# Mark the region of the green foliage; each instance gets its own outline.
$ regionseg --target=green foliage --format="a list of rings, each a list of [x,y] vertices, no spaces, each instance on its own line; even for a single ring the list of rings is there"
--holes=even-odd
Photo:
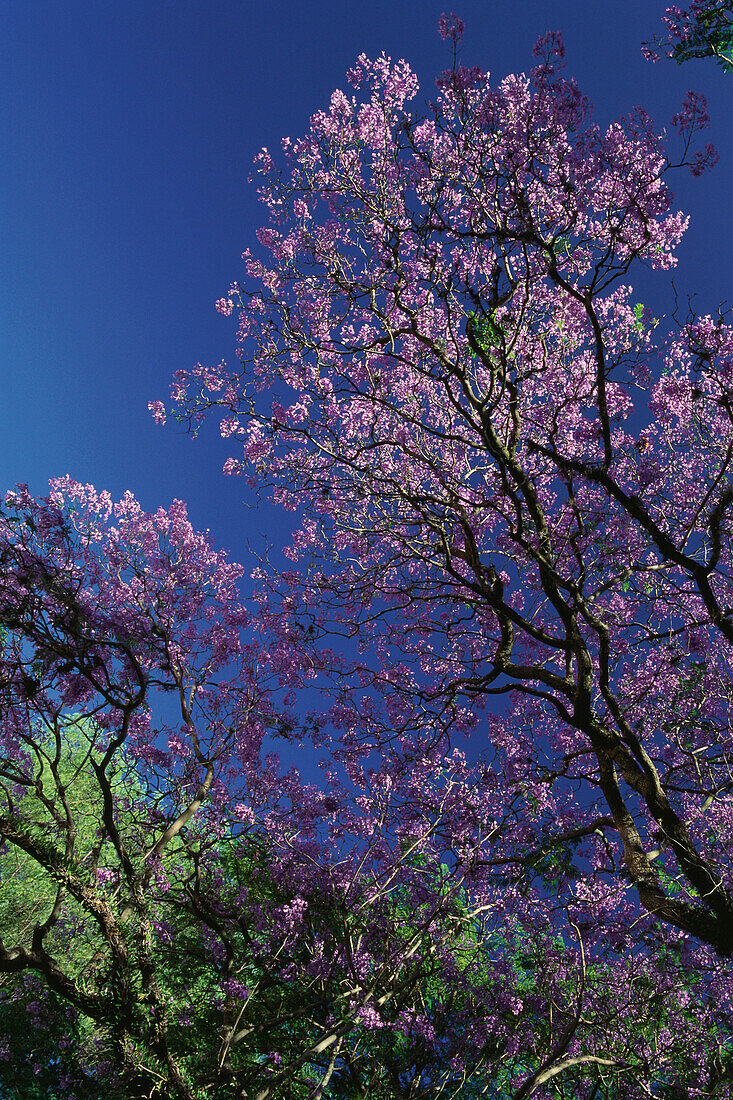
[[[137,1037],[86,1014],[54,995],[35,974],[5,974],[0,981],[0,1029],[10,1061],[0,1060],[0,1100],[137,1100],[170,1096],[166,1070],[146,1023],[145,957],[167,1017],[167,1049],[192,1100],[229,1100],[242,1081],[254,1097],[284,1065],[290,1071],[270,1095],[291,1100],[312,1100],[314,1085],[332,1071],[321,1100],[391,1100],[396,1095],[503,1099],[544,1060],[578,994],[576,945],[507,923],[497,925],[497,914],[475,911],[449,866],[402,847],[403,872],[393,886],[357,897],[314,875],[305,889],[299,869],[286,874],[266,830],[226,831],[194,819],[166,848],[158,880],[148,883],[143,904],[121,926],[130,960],[126,987],[136,1002],[131,1019],[140,1024]],[[71,722],[59,731],[60,744],[40,742],[31,786],[18,804],[18,817],[34,840],[35,857],[8,843],[0,852],[0,915],[9,940],[30,947],[35,926],[49,917],[59,887],[52,868],[62,863],[93,885],[96,869],[119,873],[119,861],[104,826],[101,789],[91,766],[95,729]],[[66,972],[91,994],[113,988],[108,946],[87,909],[67,894],[46,942],[62,956]],[[671,1022],[673,1006],[650,1009],[656,989],[635,977],[627,1005],[614,1004],[605,967],[590,965],[584,980],[604,1013],[647,1041]],[[148,845],[154,800],[141,776],[122,768],[110,778],[123,845],[138,866]],[[574,843],[546,849],[527,863],[528,877],[550,891],[573,874]],[[548,1086],[547,1096],[560,1100],[581,1094],[596,1070],[566,1071]],[[277,916],[298,897],[306,896],[307,907],[297,936],[282,936]],[[355,979],[348,960],[362,941],[370,943],[371,969]],[[64,827],[54,817],[60,806],[76,827],[71,859],[63,850]],[[127,897],[103,879],[95,894],[120,911]],[[596,1098],[619,1100],[625,1094],[599,1075]],[[344,1039],[332,1066],[333,1044],[317,1051],[315,1041],[332,1033]],[[512,1035],[528,1037],[518,1054],[511,1047]],[[31,1066],[32,1074],[18,1082],[17,1065]],[[123,1046],[130,1072],[120,1074],[119,1059]],[[493,1020],[490,1032],[480,1031],[484,1017]]]
[[[67,1004],[54,994],[48,994],[40,980],[29,975],[9,980],[12,976],[4,975],[0,989],[0,1100],[68,1100],[71,1085],[75,1100],[105,1100],[106,1094],[101,1086],[83,1073],[80,1064],[80,1054],[86,1047],[90,1055],[91,1035]]]
[[[485,355],[490,356],[503,344],[503,333],[495,319],[495,311],[487,313],[473,313],[469,315],[467,323],[467,332]]]
[[[706,11],[702,11],[698,14],[696,23],[686,39],[674,45],[671,56],[680,64],[692,59],[701,59],[714,57],[725,73],[733,73],[733,10],[726,3],[721,6],[713,5]]]

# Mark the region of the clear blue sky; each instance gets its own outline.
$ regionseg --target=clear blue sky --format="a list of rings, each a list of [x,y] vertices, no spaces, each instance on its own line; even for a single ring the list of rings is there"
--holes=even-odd
[[[602,124],[638,103],[647,107],[661,127],[673,115],[688,87],[706,92],[713,124],[709,134],[722,154],[717,169],[697,182],[685,171],[672,182],[680,206],[693,215],[675,278],[682,298],[697,291],[697,308],[713,311],[730,293],[729,260],[732,232],[733,82],[708,62],[651,65],[642,60],[639,43],[659,32],[664,0],[514,0],[511,6],[491,0],[257,0],[0,0],[0,46],[4,91],[0,115],[2,283],[0,294],[0,490],[25,480],[36,494],[46,492],[48,477],[66,473],[119,495],[129,487],[149,509],[178,497],[188,500],[193,521],[236,557],[264,531],[277,542],[290,522],[242,508],[243,482],[219,473],[228,450],[213,429],[194,443],[174,426],[155,428],[146,409],[149,399],[167,399],[172,371],[234,356],[235,323],[216,314],[213,303],[241,273],[240,256],[264,218],[247,178],[255,151],[305,131],[309,115],[324,104],[360,51],[407,58],[421,77],[423,99],[433,96],[435,74],[449,65],[449,54],[435,31],[441,11],[454,8],[468,25],[461,60],[490,69],[493,78],[530,67],[532,42],[547,29],[560,29],[566,38],[567,68],[595,104],[595,118]],[[647,277],[639,295],[660,311],[670,306],[668,276]]]

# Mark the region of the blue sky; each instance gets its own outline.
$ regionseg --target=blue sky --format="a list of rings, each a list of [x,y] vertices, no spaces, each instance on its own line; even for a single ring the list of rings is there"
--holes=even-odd
[[[602,124],[641,103],[662,127],[674,113],[688,87],[706,93],[713,122],[709,135],[722,154],[716,171],[695,181],[686,170],[671,181],[680,207],[693,215],[674,278],[683,303],[691,292],[700,311],[714,310],[730,294],[729,261],[732,207],[729,170],[733,153],[733,82],[709,62],[649,64],[641,58],[640,43],[658,32],[665,0],[514,0],[510,6],[490,0],[341,0],[226,0],[0,0],[3,106],[0,114],[2,282],[0,290],[0,490],[22,480],[40,495],[53,475],[67,474],[118,495],[130,488],[148,509],[183,497],[198,528],[210,528],[213,540],[241,559],[248,540],[260,547],[263,533],[280,542],[293,519],[242,508],[245,485],[220,473],[227,450],[213,427],[194,442],[175,426],[155,428],[146,409],[149,399],[166,399],[173,370],[234,357],[235,323],[216,314],[213,303],[241,273],[240,256],[265,218],[247,178],[256,150],[302,132],[360,52],[408,58],[421,79],[421,101],[433,96],[435,75],[451,62],[436,30],[439,14],[453,6],[468,25],[460,60],[489,69],[494,78],[531,67],[531,44],[548,29],[560,29],[566,39],[567,69],[595,105],[595,119]],[[645,275],[638,295],[660,313],[672,306],[668,275]]]

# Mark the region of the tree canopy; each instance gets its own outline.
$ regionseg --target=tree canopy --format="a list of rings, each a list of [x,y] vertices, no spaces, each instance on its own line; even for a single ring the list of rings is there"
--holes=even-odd
[[[601,130],[575,82],[564,75],[564,45],[556,32],[537,42],[532,71],[499,81],[456,60],[464,23],[451,13],[438,26],[455,56],[425,114],[410,113],[419,85],[407,62],[361,57],[304,137],[257,156],[256,171],[269,219],[219,311],[239,314],[239,365],[177,372],[172,412],[193,429],[213,414],[237,449],[225,466],[299,516],[284,569],[258,562],[253,595],[242,596],[243,570],[192,528],[181,501],[154,513],[62,477],[40,501],[21,486],[6,495],[0,518],[0,915],[0,1095],[24,1097],[304,1098],[572,1097],[579,1100],[731,1096],[733,920],[731,739],[733,335],[725,314],[658,320],[637,300],[629,281],[641,266],[667,273],[686,227],[666,180],[683,165],[699,176],[718,156],[696,136],[708,123],[704,99],[690,92],[674,119],[678,145],[670,151],[642,108]],[[280,766],[277,743],[323,755],[322,783]]]

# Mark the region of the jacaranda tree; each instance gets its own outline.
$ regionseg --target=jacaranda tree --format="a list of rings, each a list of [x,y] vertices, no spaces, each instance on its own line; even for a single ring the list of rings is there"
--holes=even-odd
[[[333,768],[322,789],[305,785],[258,755],[263,733],[292,725],[293,715],[273,707],[277,685],[296,686],[287,646],[273,645],[273,630],[251,630],[234,585],[241,572],[192,531],[181,504],[149,516],[128,496],[116,505],[105,495],[62,478],[40,502],[21,489],[7,495],[0,528],[2,645],[2,849],[0,853],[1,1095],[25,1097],[432,1096],[529,1095],[561,1074],[562,1087],[618,1096],[619,1082],[652,1080],[663,1066],[684,1082],[697,1078],[695,1051],[714,1051],[721,1013],[698,995],[684,961],[669,952],[660,975],[637,953],[594,949],[587,924],[556,891],[587,828],[541,839],[524,851],[521,874],[500,845],[524,826],[515,791],[502,792],[493,768],[468,766],[461,753],[383,751],[378,768],[358,769],[347,756],[348,787]]]
[[[286,139],[278,162],[264,149],[256,163],[270,220],[220,311],[240,314],[241,366],[178,373],[173,390],[176,415],[192,425],[221,409],[221,432],[244,447],[225,464],[301,516],[284,571],[259,562],[254,595],[242,600],[241,571],[191,529],[181,503],[154,514],[62,478],[40,502],[20,488],[7,496],[0,522],[1,695],[0,1015],[6,1034],[0,1090],[23,1097],[322,1098],[730,1097],[733,925],[730,702],[733,337],[724,316],[691,318],[666,333],[629,287],[633,268],[671,269],[685,225],[665,181],[674,165],[641,108],[601,132],[576,84],[564,77],[560,35],[540,39],[532,73],[499,82],[455,60],[464,25],[452,14],[439,24],[455,55],[424,118],[407,112],[418,85],[407,63],[361,57],[347,76],[359,96],[336,92],[301,140]],[[694,139],[707,122],[704,100],[690,94],[675,118],[681,164],[699,175],[717,156]],[[282,769],[270,747],[291,742],[325,757],[321,785]]]

